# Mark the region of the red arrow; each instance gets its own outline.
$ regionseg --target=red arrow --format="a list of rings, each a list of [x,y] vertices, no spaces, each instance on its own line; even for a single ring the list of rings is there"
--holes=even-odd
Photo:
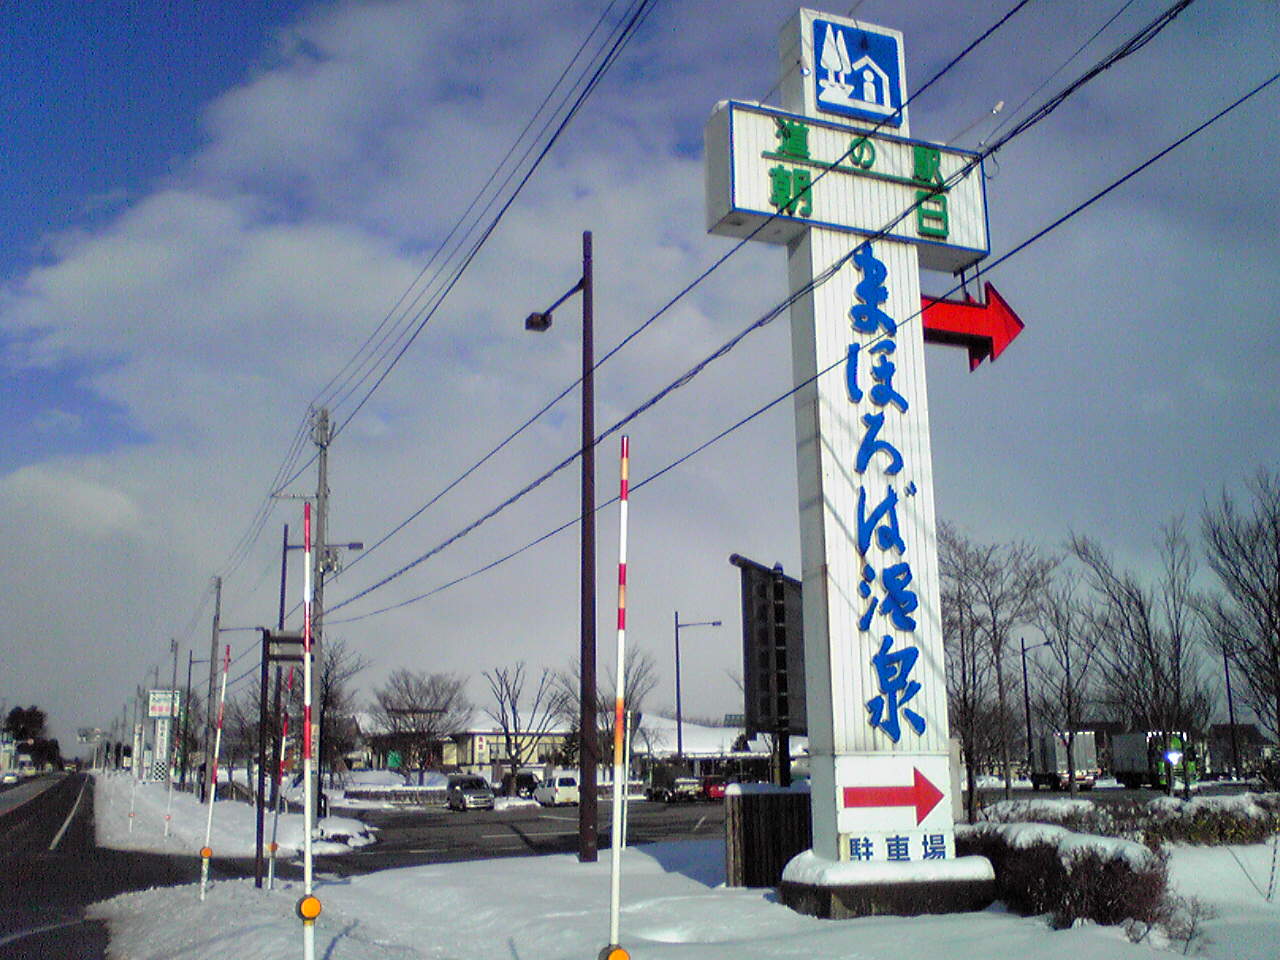
[[[912,786],[872,786],[843,788],[843,804],[846,808],[869,807],[915,807],[918,826],[943,797],[943,793],[924,776],[917,768],[913,768],[914,781]]]
[[[951,301],[922,297],[924,338],[926,342],[962,346],[968,348],[971,372],[986,358],[996,359],[1023,329],[1024,324],[990,283],[985,283],[986,304],[968,299],[961,301]]]

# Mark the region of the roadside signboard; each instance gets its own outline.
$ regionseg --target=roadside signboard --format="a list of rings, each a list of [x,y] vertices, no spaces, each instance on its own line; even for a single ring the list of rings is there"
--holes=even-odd
[[[173,718],[177,716],[180,708],[180,691],[165,689],[149,690],[148,701],[148,711],[147,715],[149,719]]]
[[[727,101],[717,105],[706,127],[708,229],[714,233],[786,245],[792,304],[790,310],[801,537],[805,696],[810,755],[813,851],[824,859],[884,862],[954,858],[945,665],[941,631],[933,487],[919,270],[959,271],[988,253],[986,206],[980,157],[910,137],[902,36],[898,31],[804,9],[784,28],[781,42],[782,109]]]

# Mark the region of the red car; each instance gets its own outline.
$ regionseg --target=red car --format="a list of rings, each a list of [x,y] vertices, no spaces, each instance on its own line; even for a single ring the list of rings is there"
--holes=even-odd
[[[723,800],[725,796],[726,784],[726,779],[723,777],[704,777],[701,783],[700,795],[703,800]]]

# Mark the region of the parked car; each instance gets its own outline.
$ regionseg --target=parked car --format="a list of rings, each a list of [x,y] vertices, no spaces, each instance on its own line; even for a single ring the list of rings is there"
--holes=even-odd
[[[677,764],[665,764],[657,764],[651,771],[649,785],[646,791],[647,800],[670,803],[685,800],[695,800],[701,798],[701,782],[693,777],[687,767]]]
[[[514,774],[508,773],[503,776],[501,788],[502,795],[510,797],[527,798],[532,798],[536,789],[541,782],[540,778],[532,772],[519,772]]]
[[[700,789],[701,799],[706,800],[724,800],[727,783],[726,777],[714,776],[703,778]]]
[[[13,770],[7,770],[0,774],[0,784],[16,784],[19,780],[19,776],[17,772]]]
[[[576,776],[572,774],[560,773],[551,776],[536,787],[532,797],[544,806],[555,806],[563,804],[579,804],[579,784]]]
[[[494,792],[486,780],[478,775],[454,775],[449,778],[446,790],[446,802],[449,809],[463,811],[470,809],[492,809],[494,805]]]

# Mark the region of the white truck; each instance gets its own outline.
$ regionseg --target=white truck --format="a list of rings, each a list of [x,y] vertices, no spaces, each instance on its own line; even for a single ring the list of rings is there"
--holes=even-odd
[[[1068,736],[1066,732],[1046,732],[1033,742],[1031,780],[1033,789],[1067,790],[1070,783],[1068,753]],[[1072,751],[1074,757],[1075,781],[1079,789],[1092,790],[1099,775],[1095,734],[1091,731],[1077,731],[1074,736]]]

